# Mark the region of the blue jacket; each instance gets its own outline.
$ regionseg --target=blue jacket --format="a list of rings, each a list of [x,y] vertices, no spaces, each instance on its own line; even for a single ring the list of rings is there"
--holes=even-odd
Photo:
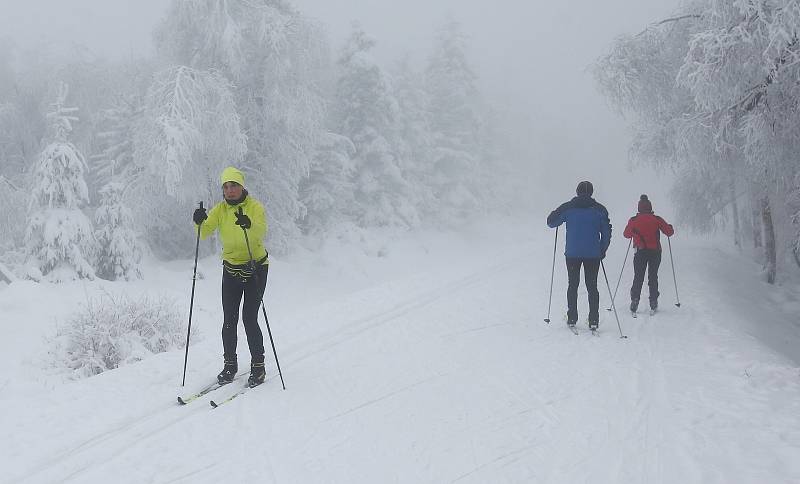
[[[591,197],[586,195],[579,195],[560,206],[547,217],[547,226],[554,228],[566,222],[566,245],[565,256],[572,258],[604,258],[610,242],[612,228],[606,208]]]

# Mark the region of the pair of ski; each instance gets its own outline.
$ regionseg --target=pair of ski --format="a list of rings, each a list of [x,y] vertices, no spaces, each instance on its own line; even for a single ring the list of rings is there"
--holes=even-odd
[[[575,326],[576,325],[567,325],[570,330],[574,335],[578,335],[580,334],[578,330]],[[596,329],[591,329],[590,327],[591,334],[594,336],[599,336],[598,330]]]
[[[185,405],[191,402],[217,390],[230,384],[220,384],[219,382],[215,382],[205,387],[196,393],[185,397],[177,396],[177,402],[181,405]],[[218,402],[211,400],[209,402],[212,408],[216,408],[231,401],[255,387],[251,387],[245,383],[245,386],[236,391],[236,392],[225,399]],[[240,380],[241,377],[235,377],[234,381]]]
[[[650,310],[649,311],[649,315],[652,316],[656,314],[657,310],[656,309],[652,309]],[[636,312],[632,310],[631,315],[633,318],[637,318],[638,316]]]

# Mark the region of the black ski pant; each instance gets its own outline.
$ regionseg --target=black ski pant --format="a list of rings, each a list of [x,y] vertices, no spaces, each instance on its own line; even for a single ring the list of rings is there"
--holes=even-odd
[[[244,301],[241,312],[251,357],[251,363],[264,362],[264,351],[263,336],[258,323],[258,314],[265,289],[268,271],[268,265],[258,264],[255,274],[246,279],[231,274],[227,269],[223,268],[222,287],[222,299],[224,318],[222,336],[225,361],[235,361],[237,356],[236,350],[237,344],[237,329],[240,305],[244,295]]]
[[[646,271],[648,276],[649,296],[652,308],[653,302],[657,300],[659,296],[658,285],[658,270],[661,260],[662,251],[659,249],[637,249],[633,258],[634,276],[633,283],[631,289],[631,297],[632,301],[639,301]]]
[[[585,283],[587,288],[589,304],[589,321],[599,321],[599,292],[597,286],[597,280],[601,259],[597,258],[576,258],[566,257],[566,263],[568,275],[568,288],[567,292],[568,312],[567,316],[569,321],[574,322],[578,320],[577,303],[577,295],[580,279],[580,270],[582,264],[583,266]]]

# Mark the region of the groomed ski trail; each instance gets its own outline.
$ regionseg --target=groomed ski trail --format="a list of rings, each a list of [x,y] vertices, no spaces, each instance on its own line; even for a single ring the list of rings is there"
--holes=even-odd
[[[271,367],[272,380],[214,411],[201,399],[181,408],[174,403],[174,379],[183,354],[167,354],[69,386],[63,398],[10,400],[22,423],[11,428],[11,439],[23,439],[8,463],[13,482],[209,482],[517,482],[790,482],[800,480],[800,395],[796,367],[740,328],[747,326],[734,302],[707,289],[716,275],[702,271],[681,273],[682,308],[671,306],[669,280],[662,277],[662,309],[657,316],[634,319],[621,312],[620,321],[627,340],[619,339],[614,316],[603,311],[599,338],[591,336],[583,322],[577,338],[555,321],[549,325],[541,321],[548,299],[550,259],[532,257],[530,247],[548,247],[546,242],[522,239],[497,251],[503,256],[459,265],[424,268],[318,304],[267,305],[288,389],[283,393]],[[192,349],[197,367],[216,373],[218,341],[211,339]],[[105,407],[92,407],[92,396],[118,392],[131,407],[120,416]],[[64,440],[50,444],[42,427],[26,431],[36,414],[51,420]],[[680,267],[699,267],[708,254],[699,248],[679,252]],[[557,274],[552,307],[563,307],[563,275]],[[138,394],[128,388],[142,384],[142,373],[150,378]],[[585,293],[580,294],[580,313],[585,318]],[[97,403],[108,406],[116,400],[108,396]],[[723,254],[713,264],[731,263]],[[206,372],[197,369],[189,376],[197,378]],[[601,290],[601,308],[609,303]],[[220,459],[220,442],[228,443]]]

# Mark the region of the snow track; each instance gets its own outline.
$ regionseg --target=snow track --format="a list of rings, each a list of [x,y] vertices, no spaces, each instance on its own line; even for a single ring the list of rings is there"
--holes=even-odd
[[[627,340],[619,339],[613,314],[602,314],[599,338],[591,336],[583,322],[576,338],[556,318],[549,326],[541,321],[549,283],[549,260],[531,261],[530,246],[548,247],[545,242],[513,237],[495,253],[502,255],[475,263],[471,246],[450,257],[470,264],[437,263],[435,257],[372,283],[317,304],[299,292],[267,305],[288,389],[283,392],[272,368],[270,382],[213,411],[204,397],[182,407],[173,404],[183,353],[166,354],[77,383],[37,390],[35,385],[19,387],[12,382],[1,398],[15,419],[2,429],[16,445],[4,458],[10,482],[31,483],[62,482],[198,483],[235,482],[549,482],[633,483],[710,482],[800,482],[800,390],[797,367],[757,339],[745,314],[752,310],[705,288],[720,283],[703,271],[682,274],[683,307],[671,306],[669,280],[662,278],[662,312],[634,319],[619,313]],[[218,369],[218,338],[209,337],[191,349],[189,383],[197,387]],[[216,332],[217,287],[201,287],[199,301],[205,301],[198,324]],[[677,254],[685,267],[702,267],[709,254],[700,247]],[[557,284],[552,307],[563,308],[563,288]],[[759,303],[756,282],[748,291],[747,305]],[[714,267],[732,267],[725,255],[715,254]],[[223,398],[232,388],[214,392],[213,399]],[[726,272],[719,277],[747,277]]]

